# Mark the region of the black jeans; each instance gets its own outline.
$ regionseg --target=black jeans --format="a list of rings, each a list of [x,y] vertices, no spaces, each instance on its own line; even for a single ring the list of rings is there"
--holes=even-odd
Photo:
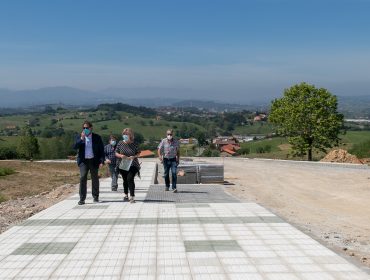
[[[98,199],[99,197],[99,180],[98,173],[99,167],[96,167],[93,163],[93,159],[87,159],[79,165],[80,171],[80,185],[79,189],[80,201],[85,201],[87,193],[87,180],[88,172],[90,171],[92,183],[92,195],[94,199]]]
[[[172,158],[170,159],[164,158],[163,160],[164,172],[165,184],[168,189],[170,187],[170,183],[169,172],[171,169],[172,179],[172,189],[176,189],[177,187],[177,165],[176,158]]]
[[[133,197],[135,196],[135,183],[134,178],[138,172],[138,170],[135,166],[131,166],[129,170],[129,171],[119,169],[119,171],[123,179],[124,194],[128,195],[128,191],[130,191],[130,196]]]

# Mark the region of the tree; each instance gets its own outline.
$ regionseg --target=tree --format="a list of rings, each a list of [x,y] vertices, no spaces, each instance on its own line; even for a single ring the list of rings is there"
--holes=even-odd
[[[137,132],[134,133],[135,142],[138,146],[139,145],[143,143],[144,143],[145,139],[143,135],[141,133]]]
[[[205,133],[200,131],[197,131],[194,136],[198,141],[199,147],[202,146],[206,145],[207,143],[207,141]]]
[[[343,126],[343,115],[338,113],[337,108],[337,97],[333,95],[327,90],[323,88],[318,89],[314,86],[303,82],[303,83],[295,85],[284,91],[284,96],[279,99],[275,99],[272,103],[269,121],[277,126],[277,133],[287,137],[289,142],[292,146],[294,155],[303,156],[308,154],[308,160],[312,161],[312,152],[314,148],[324,152],[328,149],[338,144],[340,140],[338,136]]]
[[[20,156],[25,158],[28,159],[32,159],[40,153],[38,140],[37,139],[34,135],[30,127],[26,126],[22,131],[20,141],[17,148],[17,151]]]

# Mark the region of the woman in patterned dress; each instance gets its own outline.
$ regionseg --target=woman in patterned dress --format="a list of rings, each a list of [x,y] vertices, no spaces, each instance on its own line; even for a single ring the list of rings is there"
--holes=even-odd
[[[140,151],[136,143],[134,143],[134,134],[131,128],[125,128],[122,133],[122,140],[118,144],[116,150],[117,163],[116,167],[119,171],[123,179],[124,194],[124,201],[130,201],[130,203],[135,203],[135,186],[134,177],[139,174],[140,168],[140,164],[138,158]],[[131,159],[132,161],[131,165],[128,171],[120,169],[119,168],[122,159]],[[129,200],[128,193],[130,191],[130,198]]]

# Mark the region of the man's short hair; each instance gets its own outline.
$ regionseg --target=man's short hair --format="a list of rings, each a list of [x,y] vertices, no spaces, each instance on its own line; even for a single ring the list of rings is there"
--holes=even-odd
[[[88,125],[90,129],[91,128],[93,127],[93,126],[91,122],[87,120],[84,121],[82,126],[85,127],[83,126]]]
[[[171,132],[172,135],[173,133],[173,129],[167,129],[166,133],[167,132]]]
[[[117,140],[117,137],[114,135],[110,135],[109,138],[110,140],[115,139],[113,140]]]

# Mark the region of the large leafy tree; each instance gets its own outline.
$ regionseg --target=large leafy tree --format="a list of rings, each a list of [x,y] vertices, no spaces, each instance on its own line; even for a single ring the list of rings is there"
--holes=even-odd
[[[343,115],[337,112],[337,97],[333,95],[327,90],[323,88],[315,88],[315,86],[306,83],[302,83],[293,86],[285,90],[282,98],[276,99],[272,102],[271,110],[269,121],[277,126],[277,133],[287,137],[295,155],[302,156],[307,155],[310,162],[312,159],[312,152],[314,148],[324,152],[328,149],[338,144],[340,131],[343,126]]]

